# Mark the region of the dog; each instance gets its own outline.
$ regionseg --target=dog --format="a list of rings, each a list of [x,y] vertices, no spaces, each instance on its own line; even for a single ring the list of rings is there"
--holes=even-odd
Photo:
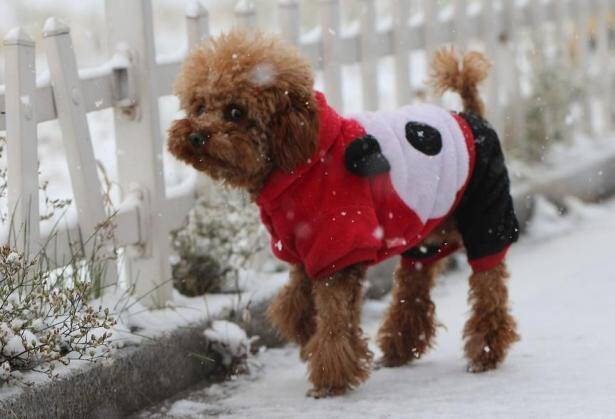
[[[394,111],[357,114],[350,118],[341,117],[327,103],[324,95],[314,90],[314,75],[307,60],[290,44],[274,36],[235,30],[209,40],[187,56],[174,88],[186,117],[175,121],[169,130],[168,148],[175,157],[216,180],[247,191],[260,210],[262,220],[272,236],[273,254],[290,264],[290,279],[268,308],[268,319],[284,338],[300,345],[300,357],[307,362],[311,387],[307,395],[318,398],[343,394],[367,380],[374,360],[360,325],[362,287],[368,266],[400,254],[401,262],[395,273],[391,304],[376,339],[383,355],[379,363],[386,367],[401,366],[421,357],[434,345],[437,323],[430,293],[445,257],[463,245],[473,270],[470,280],[469,301],[473,310],[463,332],[469,372],[480,372],[496,368],[519,336],[508,306],[506,251],[519,234],[510,191],[509,180],[497,134],[483,118],[484,106],[476,87],[488,75],[489,63],[483,55],[471,51],[461,58],[450,48],[437,51],[432,66],[431,83],[437,92],[454,91],[461,95],[465,112],[450,112],[432,105],[407,106]]]

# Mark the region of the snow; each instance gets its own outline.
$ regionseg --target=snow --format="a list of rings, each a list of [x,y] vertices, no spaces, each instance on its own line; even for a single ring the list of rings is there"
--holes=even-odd
[[[199,17],[207,14],[207,10],[202,6],[200,0],[191,0],[187,2],[185,9],[185,16],[191,18],[195,19]]]
[[[128,57],[128,53],[122,50],[121,45],[117,47],[118,52],[112,55],[111,59],[95,67],[92,67],[79,70],[79,75],[80,79],[85,79],[101,77],[111,73],[112,69],[117,69],[126,68],[130,67],[130,62]]]
[[[187,400],[181,400],[176,402],[167,413],[168,416],[173,417],[184,417],[188,415],[203,414],[203,415],[207,414],[210,415],[220,413],[220,411],[215,406],[212,410],[212,406],[204,403],[194,402]]]
[[[266,86],[272,83],[275,79],[275,70],[273,66],[269,63],[264,63],[253,67],[255,68],[251,70],[249,78],[251,83],[257,86]]]
[[[248,0],[239,0],[236,5],[235,8],[235,12],[240,13],[250,13],[254,11],[254,5],[252,1]]]
[[[209,328],[205,330],[204,334],[208,339],[214,350],[223,356],[223,364],[230,365],[233,359],[243,358],[247,355],[250,349],[251,340],[243,329],[236,324],[225,320],[215,320]]]
[[[440,331],[439,348],[427,358],[408,368],[375,372],[370,381],[353,394],[335,401],[313,402],[302,397],[307,385],[304,366],[297,361],[297,349],[292,347],[268,351],[258,357],[264,369],[234,382],[208,389],[206,398],[229,397],[225,402],[203,403],[184,400],[174,404],[169,414],[218,414],[222,412],[247,416],[253,403],[256,416],[268,417],[268,407],[272,416],[330,416],[345,409],[363,416],[391,415],[448,416],[476,413],[481,416],[510,414],[520,416],[578,416],[605,415],[605,409],[615,407],[608,397],[614,389],[609,377],[615,376],[612,359],[613,343],[606,332],[613,328],[603,320],[615,315],[609,299],[615,289],[607,276],[615,271],[615,264],[609,258],[608,228],[613,229],[613,222],[601,225],[594,223],[614,213],[615,205],[595,208],[567,199],[563,219],[560,210],[544,200],[539,200],[530,232],[511,252],[511,293],[524,338],[502,370],[479,377],[463,373],[459,336],[462,321],[467,311],[464,288],[467,271],[448,274],[437,293],[439,315],[449,329]],[[173,306],[151,313],[137,301],[120,293],[110,293],[103,298],[102,305],[124,309],[113,340],[120,346],[134,343],[195,321],[222,316],[229,308],[270,297],[286,279],[286,273],[267,278],[243,274],[240,283],[247,285],[245,295],[214,295],[191,299],[175,294]],[[17,24],[38,26],[44,15],[56,14],[70,22],[78,58],[81,77],[93,77],[107,74],[112,67],[126,65],[126,58],[120,53],[104,64],[108,56],[100,49],[104,4],[93,5],[79,0],[33,0],[26,11],[0,1],[0,26],[6,29]],[[39,152],[41,180],[50,180],[49,195],[54,198],[68,198],[72,196],[58,122],[39,124]],[[586,165],[615,150],[613,138],[595,139],[577,137],[574,143],[555,147],[540,168],[529,172],[528,178],[544,179],[572,166]],[[176,29],[183,24],[183,16],[164,13],[177,3],[173,0],[155,2],[163,18],[156,22],[158,63],[165,64],[179,60],[185,53],[184,32]],[[88,119],[97,159],[103,162],[112,181],[117,182],[116,151],[111,110],[88,114]],[[165,178],[170,197],[185,193],[194,183],[194,171],[177,165],[165,150],[164,159]],[[343,66],[344,104],[348,112],[361,111],[360,65]],[[378,76],[381,109],[395,107],[394,62],[392,56],[381,60]],[[210,8],[217,17],[211,21],[213,33],[231,26],[233,17],[229,6],[211,2]],[[423,86],[427,67],[424,53],[411,53],[413,88]],[[369,302],[365,308],[366,329],[373,335],[386,304],[381,302]],[[162,133],[177,114],[177,100],[172,97],[160,98]],[[321,36],[321,28],[315,27],[301,36],[303,41],[316,42]],[[49,71],[37,61],[39,86],[49,84]],[[70,207],[61,225],[74,226],[77,220],[76,208]],[[392,18],[380,15],[376,17],[378,30],[392,28]],[[65,27],[59,21],[47,20],[45,30],[49,34]],[[199,1],[190,1],[185,14],[196,16]],[[475,16],[480,10],[480,2],[469,2],[469,14]],[[340,29],[345,36],[357,30],[356,22]],[[43,232],[48,232],[58,219],[43,222]],[[584,300],[579,301],[580,289],[576,286],[582,280]],[[322,88],[322,72],[317,72],[318,87]],[[115,186],[111,193],[118,204],[118,191]],[[250,11],[250,2],[243,1],[243,9]],[[93,38],[83,31],[83,26],[94,33]],[[223,16],[215,9],[229,9]],[[245,400],[236,392],[245,392]]]
[[[70,31],[69,27],[63,21],[59,19],[54,17],[50,17],[45,21],[43,29],[43,37],[47,37],[67,33]]]
[[[196,418],[215,413],[221,417],[282,418],[331,418],[472,417],[476,418],[513,417],[608,417],[615,411],[615,337],[612,324],[615,317],[615,263],[611,235],[615,228],[615,200],[603,205],[587,205],[569,199],[566,214],[559,217],[559,222],[570,227],[541,238],[526,236],[510,250],[509,264],[512,274],[509,284],[513,313],[518,320],[522,340],[514,347],[505,363],[497,370],[479,375],[466,372],[462,349],[461,333],[468,311],[466,300],[468,268],[452,272],[439,279],[434,295],[438,319],[446,326],[438,330],[437,347],[423,359],[403,368],[376,370],[365,384],[347,395],[333,399],[315,400],[304,397],[309,385],[306,376],[306,366],[299,361],[297,346],[291,346],[263,351],[255,358],[261,368],[251,368],[251,373],[228,382],[194,390],[171,406],[176,413],[184,406],[195,406],[193,413],[186,409],[177,417]],[[367,335],[374,336],[389,301],[368,300],[364,306],[363,321]],[[539,230],[558,222],[544,204],[529,228]],[[169,403],[143,413],[141,417],[163,417]],[[370,346],[379,355],[372,338]]]
[[[155,310],[147,310],[141,302],[122,289],[111,289],[100,298],[90,302],[91,306],[109,308],[112,313],[118,313],[118,324],[112,329],[113,335],[112,342],[118,347],[137,344],[175,329],[206,320],[213,320],[212,329],[208,329],[211,339],[229,346],[233,354],[241,354],[241,331],[246,341],[250,341],[242,330],[235,325],[216,320],[225,316],[230,310],[239,311],[248,306],[272,297],[285,282],[288,273],[267,274],[250,271],[242,271],[238,281],[238,286],[242,293],[215,294],[206,294],[201,297],[186,297],[174,290],[173,300],[166,308]]]
[[[29,45],[33,45],[33,41],[29,34],[21,27],[14,27],[8,31],[4,38],[4,44],[13,44],[24,43]]]
[[[110,341],[113,348],[120,348],[148,343],[155,338],[182,327],[199,324],[208,320],[212,321],[212,328],[207,331],[208,337],[217,343],[213,348],[227,358],[227,362],[231,361],[230,355],[241,357],[248,353],[253,337],[248,338],[243,330],[234,324],[216,320],[227,317],[231,311],[239,312],[266,299],[270,299],[283,285],[287,279],[288,273],[263,274],[251,271],[241,271],[237,286],[242,293],[212,294],[190,298],[173,291],[173,301],[165,308],[157,310],[149,310],[136,298],[132,296],[125,290],[114,287],[107,290],[103,296],[90,302],[91,307],[108,308],[117,319],[117,324],[109,330],[103,329],[94,329],[89,332],[87,336],[98,336],[110,331],[112,335]],[[25,330],[19,335],[13,333],[12,326],[0,321],[0,334],[8,339],[3,348],[5,354],[16,354],[23,351],[25,342],[30,343],[36,340],[36,336],[29,330]],[[75,370],[93,366],[86,361],[73,361],[67,367],[57,363],[56,371],[62,378]],[[48,378],[42,374],[28,372],[21,374],[24,380],[35,384],[48,382]],[[21,386],[2,386],[0,390],[0,401],[23,391]],[[39,322],[30,326],[34,331],[43,326]],[[0,364],[0,378],[6,372]]]

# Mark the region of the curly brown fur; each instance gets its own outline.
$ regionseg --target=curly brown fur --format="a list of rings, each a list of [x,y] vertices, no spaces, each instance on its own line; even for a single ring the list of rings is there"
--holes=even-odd
[[[520,339],[516,331],[516,322],[509,312],[508,303],[508,291],[506,285],[508,274],[504,264],[500,264],[491,270],[473,274],[470,278],[469,302],[472,306],[472,314],[465,326],[464,331],[465,345],[464,349],[469,362],[468,369],[472,372],[481,372],[496,368],[505,358],[511,345]]]
[[[313,74],[308,63],[293,46],[276,37],[235,30],[227,34],[211,39],[190,54],[183,66],[175,86],[185,118],[175,121],[169,131],[168,148],[175,157],[214,178],[248,191],[255,198],[271,172],[277,169],[289,172],[310,159],[316,151],[319,129],[317,105],[313,89]],[[308,362],[309,378],[313,385],[310,395],[317,397],[341,394],[363,382],[368,377],[372,358],[360,326],[362,291],[361,283],[365,277],[365,268],[361,266],[350,267],[327,279],[314,281],[306,277],[303,267],[292,268],[290,281],[270,307],[268,316],[281,335],[302,345],[301,354]],[[417,354],[421,355],[431,346],[435,331],[434,308],[429,296],[436,272],[430,268],[418,273],[400,268],[397,273],[394,300],[380,333],[379,342],[391,366],[409,361]],[[503,359],[510,344],[519,338],[506,304],[505,271],[502,265],[491,272],[472,275],[470,300],[473,305],[473,315],[466,327],[466,352],[474,371],[492,368]],[[451,89],[460,93],[466,109],[482,116],[484,109],[477,86],[486,76],[490,64],[482,55],[475,53],[465,54],[461,64],[453,51],[442,50],[435,56],[431,83],[440,91]],[[426,243],[459,238],[452,222],[447,222],[426,239]],[[401,300],[411,302],[409,311]]]
[[[245,188],[254,193],[260,188],[270,172],[275,168],[289,171],[309,159],[315,153],[318,130],[318,112],[313,91],[313,76],[309,64],[296,49],[279,38],[235,30],[229,33],[211,39],[190,54],[184,63],[175,85],[175,91],[187,118],[176,121],[170,129],[168,147],[173,155],[215,179],[224,181],[232,186]],[[199,134],[204,140],[196,146],[188,138],[191,133]],[[233,118],[232,107],[240,110],[241,117]]]
[[[433,287],[442,262],[438,262],[421,270],[399,266],[395,273],[391,303],[377,337],[378,344],[384,354],[380,362],[384,367],[395,367],[400,366],[419,358],[423,355],[432,347],[436,332],[435,305],[431,299],[430,292]]]
[[[331,277],[314,282],[313,290],[317,313],[316,332],[302,349],[302,357],[308,360],[309,378],[313,386],[308,395],[316,398],[342,394],[357,386],[368,378],[373,356],[372,352],[368,349],[367,340],[363,335],[360,323],[362,296],[362,282],[365,277],[365,267],[355,266],[335,274]]]
[[[307,276],[301,266],[292,266],[289,281],[270,305],[267,312],[268,319],[281,336],[287,340],[294,342],[302,346],[305,345],[316,330],[316,313],[312,291],[312,282]]]
[[[432,61],[430,78],[429,83],[437,94],[441,94],[448,90],[456,91],[462,98],[464,109],[480,116],[484,116],[485,107],[478,91],[478,85],[487,77],[491,64],[483,54],[476,52],[469,52],[462,57],[461,62],[454,49],[445,47],[438,50],[435,54]]]

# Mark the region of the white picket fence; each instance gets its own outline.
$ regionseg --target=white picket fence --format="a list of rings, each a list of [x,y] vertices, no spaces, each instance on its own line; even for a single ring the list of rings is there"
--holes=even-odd
[[[56,119],[60,122],[79,221],[62,234],[74,236],[79,230],[85,237],[107,218],[86,117],[86,113],[107,108],[114,109],[118,167],[119,183],[124,196],[115,219],[115,245],[126,249],[124,265],[121,269],[110,262],[106,274],[106,284],[116,283],[120,271],[125,273],[147,305],[160,306],[171,299],[169,230],[179,227],[194,201],[194,185],[186,185],[176,190],[165,190],[161,155],[165,139],[160,135],[159,97],[172,94],[172,86],[181,62],[156,60],[151,0],[105,0],[108,44],[116,47],[116,53],[107,66],[94,71],[78,71],[69,28],[53,17],[46,22],[42,41],[49,65],[50,80],[37,86],[34,60],[35,44],[22,28],[13,29],[5,38],[6,85],[0,91],[0,131],[6,130],[8,163],[8,201],[15,225],[26,224],[30,252],[51,233],[39,228],[37,157],[37,123]],[[609,44],[609,14],[615,13],[615,0],[500,0],[454,0],[441,7],[436,0],[390,0],[392,15],[390,23],[376,21],[376,0],[356,0],[363,9],[356,30],[341,30],[340,0],[320,0],[318,4],[321,23],[319,34],[301,35],[301,5],[295,0],[279,0],[278,5],[279,32],[300,48],[316,69],[322,71],[325,92],[333,105],[343,110],[342,66],[360,63],[360,82],[364,109],[376,109],[379,102],[379,59],[391,55],[394,60],[395,99],[398,104],[410,103],[417,95],[410,83],[411,63],[410,52],[420,50],[431,53],[441,44],[452,43],[463,49],[478,42],[497,63],[486,88],[491,121],[500,128],[510,118],[517,138],[523,136],[525,100],[515,57],[519,34],[536,31],[550,24],[555,30],[556,48],[565,49],[572,42],[577,50],[579,76],[586,80],[605,117],[598,129],[589,122],[587,130],[610,130],[614,80],[613,45]],[[209,14],[197,1],[190,1],[186,9],[186,28],[189,50],[209,36]],[[235,9],[236,25],[249,28],[256,28],[257,12],[250,1],[239,1]],[[601,70],[599,81],[590,80],[589,61],[598,63]],[[595,19],[595,48],[589,48],[589,18]],[[595,111],[593,102],[585,101],[585,116]],[[69,254],[66,246],[57,250]]]

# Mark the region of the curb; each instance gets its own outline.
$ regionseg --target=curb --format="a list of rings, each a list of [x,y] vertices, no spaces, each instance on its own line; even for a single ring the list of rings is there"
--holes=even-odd
[[[102,362],[73,372],[59,380],[42,384],[0,401],[0,418],[121,418],[172,396],[193,385],[221,381],[229,371],[222,367],[219,355],[208,349],[208,342],[203,333],[207,326],[208,321],[202,321],[164,335],[152,342],[122,349],[108,362]],[[249,334],[260,336],[258,345],[278,346],[283,343],[266,324],[265,315],[266,301],[251,308],[252,320]],[[214,360],[209,363],[206,358]]]
[[[89,368],[80,369],[57,381],[42,384],[0,401],[0,417],[39,418],[61,417],[66,418],[114,418],[129,415],[174,395],[196,384],[211,383],[221,380],[227,372],[219,366],[220,362],[208,362],[193,354],[200,354],[216,360],[220,357],[208,349],[208,343],[202,332],[208,324],[204,321],[174,331],[163,336],[151,343],[119,350],[110,362],[97,364]],[[585,200],[595,201],[615,193],[615,149],[584,163],[547,173],[540,179],[534,179],[512,190],[521,227],[525,229],[532,213],[534,198],[539,194],[561,205],[567,196],[575,196]],[[251,307],[251,323],[247,331],[251,335],[260,337],[258,344],[273,347],[283,344],[266,322],[265,311],[268,301],[263,301]],[[370,287],[366,295],[376,298],[385,295],[391,288],[391,274],[396,262],[391,260],[370,270]]]

